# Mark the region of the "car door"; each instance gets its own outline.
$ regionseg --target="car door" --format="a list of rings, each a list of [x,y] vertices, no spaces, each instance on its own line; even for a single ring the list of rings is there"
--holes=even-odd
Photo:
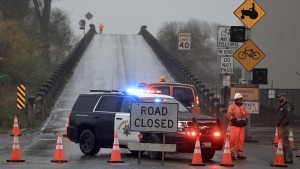
[[[130,142],[139,142],[139,140],[138,136],[139,132],[136,132],[130,131],[130,106],[132,102],[135,102],[135,100],[131,97],[124,96],[122,100],[121,109],[120,107],[120,112],[116,113],[115,119],[114,132],[118,134],[119,140],[119,144],[122,145],[126,145]]]
[[[122,101],[122,98],[119,96],[115,96],[105,95],[100,98],[100,99],[96,107],[94,112],[95,114],[94,118],[96,119],[96,124],[97,140],[98,140],[107,147],[108,147],[112,146],[114,138],[114,124],[116,112],[119,112]]]

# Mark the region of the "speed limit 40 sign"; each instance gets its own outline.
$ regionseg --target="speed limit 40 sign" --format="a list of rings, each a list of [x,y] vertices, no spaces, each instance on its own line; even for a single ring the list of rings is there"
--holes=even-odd
[[[178,49],[181,50],[190,50],[191,42],[191,34],[189,33],[179,33],[178,38]]]

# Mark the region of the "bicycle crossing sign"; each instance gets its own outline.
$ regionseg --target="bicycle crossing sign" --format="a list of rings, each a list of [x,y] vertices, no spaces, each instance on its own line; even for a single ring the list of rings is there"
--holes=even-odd
[[[265,16],[266,12],[253,0],[246,0],[243,4],[234,11],[234,13],[238,19],[248,28],[246,29],[251,29],[261,18]]]
[[[265,56],[265,55],[249,38],[233,55],[233,56],[247,71],[251,71]]]

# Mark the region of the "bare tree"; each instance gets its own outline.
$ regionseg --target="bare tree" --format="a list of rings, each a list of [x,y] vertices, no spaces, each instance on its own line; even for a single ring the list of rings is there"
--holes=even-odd
[[[50,48],[49,39],[49,27],[51,11],[51,4],[52,0],[33,0],[34,8],[36,14],[37,20],[38,18],[41,34],[41,35],[43,39],[43,47],[45,54],[45,55],[48,59],[49,55],[49,46]]]
[[[3,20],[7,20],[11,19],[19,21],[23,20],[24,17],[28,14],[29,10],[29,5],[31,0],[0,0],[0,11],[2,11],[2,18]]]
[[[170,22],[164,23],[158,32],[157,37],[158,40],[171,54],[173,56],[190,68],[190,69],[201,81],[208,82],[214,81],[215,82],[219,82],[220,79],[219,74],[219,60],[215,53],[214,47],[216,44],[214,40],[213,33],[213,25],[211,25],[207,22],[194,19],[192,19],[186,22]],[[182,51],[177,49],[178,37],[179,32],[191,33],[191,49],[187,51]]]

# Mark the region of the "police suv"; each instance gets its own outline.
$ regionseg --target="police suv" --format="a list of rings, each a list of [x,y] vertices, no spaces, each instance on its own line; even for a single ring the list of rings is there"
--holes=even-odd
[[[119,144],[121,148],[127,148],[127,143],[136,143],[140,142],[147,143],[162,143],[162,133],[152,133],[148,132],[142,133],[143,137],[140,141],[138,135],[141,133],[130,130],[130,110],[132,103],[154,103],[158,102],[169,103],[178,103],[178,131],[173,133],[166,133],[165,138],[165,143],[172,144],[176,144],[176,152],[186,152],[190,153],[194,151],[196,138],[200,134],[202,156],[203,160],[208,160],[214,157],[215,150],[221,150],[223,146],[224,134],[219,120],[215,118],[204,115],[194,114],[189,110],[180,102],[171,96],[145,93],[142,92],[131,94],[127,92],[111,91],[99,90],[95,90],[88,93],[79,95],[73,107],[69,117],[69,125],[67,129],[68,136],[71,141],[78,143],[83,154],[90,155],[97,154],[100,148],[112,148],[114,139],[114,133],[117,133],[119,137]],[[157,159],[161,157],[162,153],[158,152],[147,152],[150,158]],[[161,125],[167,125],[169,124],[161,122]]]

